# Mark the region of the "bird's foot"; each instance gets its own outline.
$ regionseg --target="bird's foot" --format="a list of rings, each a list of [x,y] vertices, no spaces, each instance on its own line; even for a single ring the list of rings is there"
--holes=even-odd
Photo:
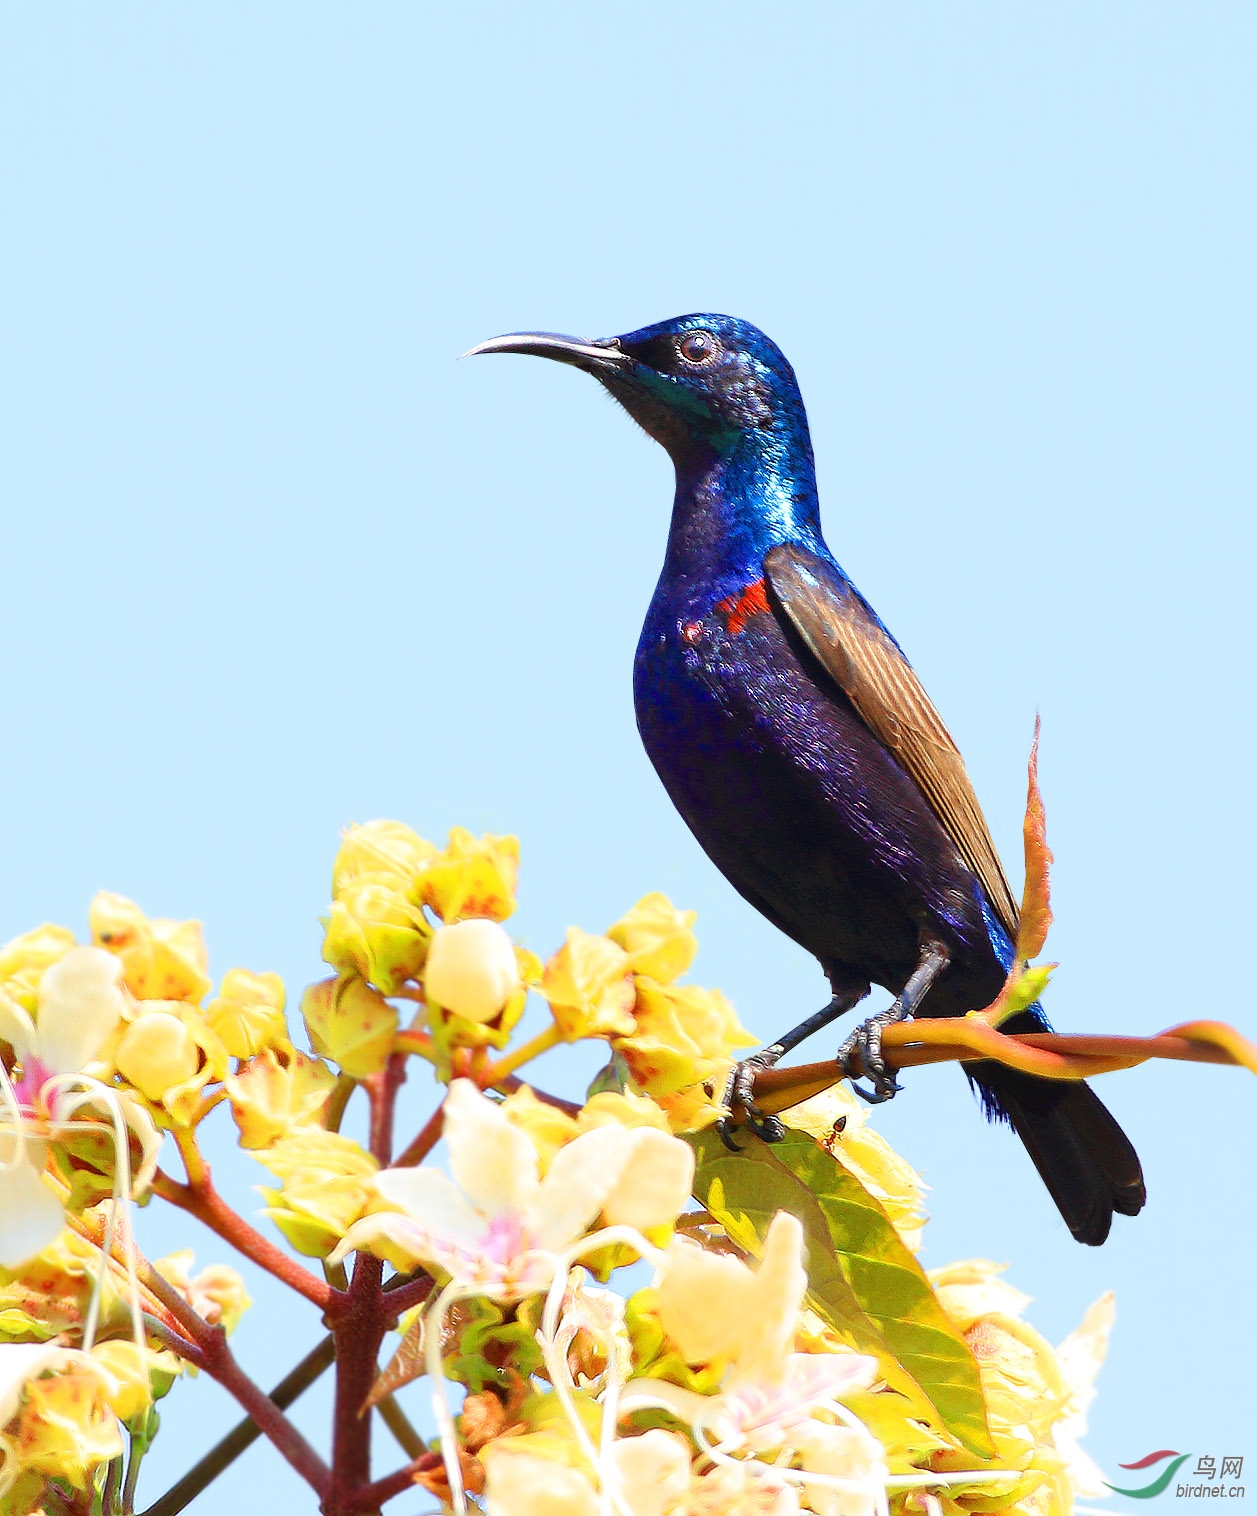
[[[866,1021],[854,1030],[837,1051],[837,1061],[847,1075],[856,1094],[869,1104],[880,1104],[892,1099],[902,1088],[884,1060],[881,1045],[883,1032],[886,1027],[913,1018],[897,999],[891,1007]],[[872,1079],[872,1089],[865,1089],[851,1072],[853,1063],[859,1066],[862,1074]]]
[[[786,1050],[780,1044],[775,1044],[735,1065],[726,1082],[721,1101],[724,1113],[716,1123],[717,1132],[725,1146],[732,1152],[742,1151],[733,1134],[737,1124],[733,1115],[734,1108],[740,1106],[751,1131],[766,1142],[778,1142],[784,1138],[787,1129],[778,1117],[762,1112],[754,1100],[754,1086],[757,1073],[774,1066]]]

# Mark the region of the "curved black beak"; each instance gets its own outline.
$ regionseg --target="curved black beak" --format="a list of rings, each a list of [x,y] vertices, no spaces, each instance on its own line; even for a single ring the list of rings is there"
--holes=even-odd
[[[463,357],[499,353],[512,353],[549,358],[575,366],[587,372],[595,373],[622,369],[632,364],[632,358],[620,348],[618,339],[610,338],[589,340],[548,332],[508,333],[482,342],[465,353]]]

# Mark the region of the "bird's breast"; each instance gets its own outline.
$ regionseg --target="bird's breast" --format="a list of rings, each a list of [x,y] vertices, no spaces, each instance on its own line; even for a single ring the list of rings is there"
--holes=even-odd
[[[914,966],[919,928],[929,922],[958,944],[989,952],[973,880],[922,794],[870,731],[840,689],[820,679],[777,619],[763,579],[746,576],[741,583],[661,585],[646,619],[635,662],[634,688],[637,722],[648,754],[678,809],[708,854],[742,894],[825,962],[860,951],[871,978],[886,984]]]

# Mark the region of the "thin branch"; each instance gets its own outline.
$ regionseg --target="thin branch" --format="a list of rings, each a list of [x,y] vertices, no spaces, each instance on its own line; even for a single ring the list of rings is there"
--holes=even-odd
[[[413,1460],[422,1457],[428,1450],[422,1438],[409,1421],[393,1395],[388,1395],[378,1402],[376,1407],[382,1419],[404,1452]]]
[[[159,1169],[154,1177],[151,1188],[161,1198],[194,1216],[237,1250],[317,1306],[325,1314],[334,1314],[343,1299],[342,1294],[289,1257],[254,1228],[222,1199],[213,1186],[207,1166],[199,1183],[180,1183]]]
[[[885,1029],[882,1044],[886,1064],[893,1070],[942,1062],[987,1059],[1047,1079],[1076,1080],[1135,1066],[1152,1059],[1238,1065],[1257,1073],[1257,1047],[1230,1025],[1214,1021],[1189,1022],[1152,1037],[1041,1033],[1010,1035],[999,1032],[977,1016],[903,1022]],[[755,1078],[755,1102],[768,1114],[786,1110],[840,1081],[847,1073],[835,1060],[807,1065],[761,1071]],[[859,1078],[861,1069],[850,1070]]]
[[[258,1385],[242,1371],[227,1345],[225,1334],[219,1331],[216,1351],[206,1353],[205,1372],[228,1390],[296,1472],[307,1482],[322,1500],[330,1489],[331,1471],[313,1447]]]
[[[324,1115],[324,1123],[328,1131],[338,1132],[348,1103],[358,1085],[358,1081],[342,1072],[338,1077],[336,1083],[328,1097]]]
[[[174,1331],[165,1322],[147,1312],[143,1312],[143,1323],[146,1337],[154,1338],[166,1349],[198,1368],[203,1365],[203,1356],[198,1346],[180,1333]]]
[[[142,1516],[176,1516],[222,1472],[263,1434],[250,1416],[242,1421],[148,1509]],[[270,1392],[269,1400],[281,1410],[285,1410],[324,1373],[334,1360],[333,1339],[329,1334]]]
[[[133,1435],[129,1434],[129,1453],[125,1479],[122,1491],[122,1508],[123,1516],[131,1516],[134,1511],[135,1494],[141,1465],[149,1444]]]
[[[489,1066],[482,1074],[480,1081],[483,1087],[496,1086],[520,1067],[564,1041],[562,1032],[557,1024],[553,1023],[533,1038],[517,1047]]]
[[[410,1054],[421,1057],[430,1062],[436,1062],[436,1049],[432,1038],[429,1034],[415,1030],[403,1030],[396,1033],[391,1046],[395,1052]]]
[[[392,1162],[393,1131],[397,1093],[406,1078],[406,1059],[404,1053],[394,1052],[390,1056],[384,1070],[370,1077],[366,1082],[370,1104],[370,1151],[383,1168]]]
[[[134,1252],[135,1268],[141,1284],[195,1345],[196,1354],[184,1354],[214,1380],[227,1389],[292,1466],[323,1498],[329,1485],[330,1471],[314,1449],[251,1378],[242,1370],[228,1347],[225,1330],[206,1321],[136,1248]],[[96,1219],[67,1214],[68,1225],[103,1251],[104,1225]],[[170,1346],[182,1352],[177,1335],[171,1334]],[[121,1254],[123,1243],[115,1238],[114,1251]]]
[[[394,1161],[394,1166],[399,1167],[415,1166],[422,1162],[439,1140],[443,1130],[444,1109],[443,1104],[438,1106],[416,1136]]]
[[[363,1488],[353,1502],[352,1510],[361,1513],[375,1512],[387,1501],[413,1488],[418,1474],[440,1466],[440,1455],[426,1451],[407,1466]]]
[[[542,1102],[573,1116],[579,1115],[583,1108],[582,1103],[565,1099],[538,1088],[513,1075],[495,1081],[494,1087],[509,1095],[526,1086],[531,1089],[536,1098]]]

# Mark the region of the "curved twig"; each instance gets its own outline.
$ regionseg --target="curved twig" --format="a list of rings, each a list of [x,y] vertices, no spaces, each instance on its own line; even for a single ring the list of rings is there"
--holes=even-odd
[[[910,1021],[886,1028],[881,1045],[887,1065],[894,1070],[939,1062],[987,1059],[1044,1078],[1074,1080],[1136,1066],[1153,1058],[1241,1066],[1257,1074],[1257,1046],[1228,1024],[1204,1020],[1181,1024],[1153,1037],[1042,1033],[1006,1035],[975,1017]],[[776,1113],[794,1106],[852,1074],[859,1077],[863,1069],[844,1070],[835,1060],[763,1071],[755,1079],[755,1101],[766,1113]]]

